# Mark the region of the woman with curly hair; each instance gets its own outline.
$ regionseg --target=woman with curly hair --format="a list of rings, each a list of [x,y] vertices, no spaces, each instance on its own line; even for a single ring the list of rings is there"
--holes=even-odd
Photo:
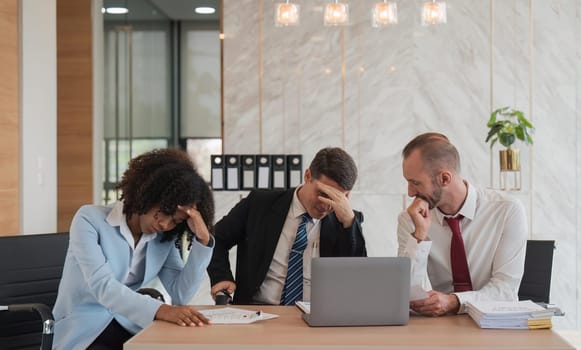
[[[122,349],[123,343],[154,320],[163,320],[183,326],[201,326],[208,323],[208,319],[188,304],[201,283],[212,254],[214,240],[211,234],[214,217],[214,203],[211,191],[186,153],[175,149],[160,149],[143,154],[130,161],[118,187],[122,191],[121,200],[110,206],[86,205],[80,208],[74,217],[70,229],[70,241],[56,303],[53,311],[55,318],[55,333],[53,345],[54,349]],[[156,277],[159,278],[171,297],[173,306],[136,291]],[[193,241],[188,260],[183,262],[176,247],[177,237],[187,230]]]

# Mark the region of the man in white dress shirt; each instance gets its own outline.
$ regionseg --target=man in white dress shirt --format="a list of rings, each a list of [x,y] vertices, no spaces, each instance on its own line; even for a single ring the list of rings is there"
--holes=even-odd
[[[421,314],[435,316],[453,313],[463,313],[467,301],[495,300],[518,301],[518,290],[523,273],[526,243],[528,231],[525,211],[521,203],[502,192],[476,188],[461,177],[459,153],[446,136],[438,133],[426,133],[418,136],[408,143],[403,151],[403,175],[408,183],[408,195],[415,198],[408,208],[398,216],[398,255],[410,257],[412,262],[412,287],[419,286],[428,291],[428,298],[410,302],[411,309]],[[468,287],[459,292],[458,283],[454,286],[451,259],[451,241],[453,234],[447,220],[457,217],[460,221],[459,226],[464,246],[468,272]]]

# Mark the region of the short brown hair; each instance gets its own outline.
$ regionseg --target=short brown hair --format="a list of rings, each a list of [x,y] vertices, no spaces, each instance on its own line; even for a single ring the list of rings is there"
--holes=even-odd
[[[459,154],[454,145],[450,143],[449,139],[444,134],[433,132],[428,132],[417,136],[408,143],[404,148],[402,152],[403,159],[407,159],[414,150],[418,149],[424,166],[433,177],[437,172],[443,168],[453,170],[457,173],[460,173],[461,167]]]
[[[336,147],[334,148],[326,147],[317,152],[309,167],[313,178],[318,179],[323,175],[334,181],[345,190],[350,190],[352,189],[357,178],[357,168],[354,161],[351,156],[342,149]]]

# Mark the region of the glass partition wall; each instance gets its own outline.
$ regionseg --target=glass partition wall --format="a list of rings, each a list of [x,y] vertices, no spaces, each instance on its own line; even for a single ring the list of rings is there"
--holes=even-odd
[[[127,0],[122,2],[104,1],[104,78],[103,180],[102,203],[107,204],[117,200],[119,195],[116,187],[130,159],[142,153],[156,148],[181,147],[188,150],[204,177],[209,181],[209,154],[222,152],[221,125],[221,81],[219,25],[218,14],[208,18],[194,13],[196,1]],[[126,8],[128,13],[116,15],[107,13],[110,7]],[[220,1],[215,1],[217,14]]]

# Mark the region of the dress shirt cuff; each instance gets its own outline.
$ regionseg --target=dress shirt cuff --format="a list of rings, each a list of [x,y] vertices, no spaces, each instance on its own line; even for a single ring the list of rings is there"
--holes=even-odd
[[[453,293],[457,298],[459,302],[460,306],[459,304],[458,314],[463,314],[467,312],[466,307],[466,303],[473,299],[471,298],[474,293],[474,291],[466,291],[468,292],[463,292]]]
[[[431,289],[431,285],[427,275],[427,262],[431,247],[433,241],[422,241],[418,243],[414,236],[410,236],[406,243],[404,255],[409,257],[411,261],[411,276],[410,285],[415,288],[419,287],[423,290],[426,291]]]
[[[408,256],[412,259],[417,260],[417,259],[426,260],[431,248],[432,241],[422,241],[418,243],[415,237],[410,236],[406,244],[405,250],[406,250]]]

